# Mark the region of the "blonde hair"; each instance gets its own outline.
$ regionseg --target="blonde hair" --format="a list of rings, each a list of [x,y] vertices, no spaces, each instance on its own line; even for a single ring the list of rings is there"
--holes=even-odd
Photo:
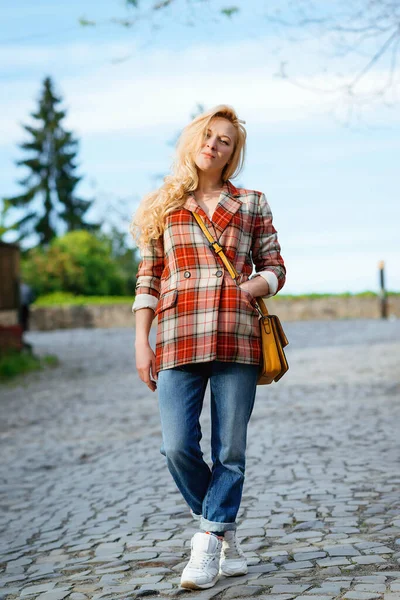
[[[175,158],[172,167],[172,173],[164,178],[164,183],[159,189],[148,194],[144,197],[131,222],[129,228],[130,233],[141,249],[154,240],[158,239],[163,233],[165,225],[165,217],[170,213],[183,205],[189,192],[196,190],[198,185],[198,174],[195,159],[204,142],[205,135],[211,120],[218,117],[227,119],[235,128],[237,134],[233,152],[222,172],[222,178],[224,182],[238,175],[243,167],[245,156],[246,131],[241,121],[232,107],[228,105],[219,105],[199,115],[184,128],[177,142]]]

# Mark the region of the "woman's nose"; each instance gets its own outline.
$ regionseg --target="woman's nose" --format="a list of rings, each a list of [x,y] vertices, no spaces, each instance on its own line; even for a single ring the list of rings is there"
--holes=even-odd
[[[209,138],[207,142],[207,146],[211,147],[209,148],[214,148],[215,150],[216,146],[216,138]]]

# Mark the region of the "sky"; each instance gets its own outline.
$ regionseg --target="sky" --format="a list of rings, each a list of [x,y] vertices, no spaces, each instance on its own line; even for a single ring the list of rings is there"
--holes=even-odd
[[[400,291],[399,196],[400,111],[376,99],[353,107],[339,91],[338,71],[354,76],[365,61],[365,55],[353,59],[331,56],[328,38],[307,39],[298,31],[300,41],[289,41],[266,21],[261,0],[238,1],[242,11],[228,20],[214,8],[228,3],[177,0],[167,13],[147,11],[154,1],[143,0],[141,15],[134,27],[126,28],[109,21],[136,15],[122,0],[70,0],[66,2],[20,0],[0,8],[0,197],[21,193],[18,181],[26,173],[14,163],[24,155],[17,145],[28,138],[21,124],[31,124],[44,77],[51,76],[67,114],[64,124],[79,140],[79,174],[84,176],[77,190],[78,196],[96,199],[87,219],[127,230],[129,222],[143,195],[159,186],[173,161],[174,140],[196,111],[199,104],[207,108],[223,103],[231,104],[246,123],[248,138],[245,168],[233,184],[265,192],[271,207],[288,273],[284,293],[379,291],[378,261],[385,260],[387,289]],[[366,91],[386,78],[387,66],[383,60],[364,76],[359,90]],[[281,60],[286,62],[290,80],[279,77]],[[77,20],[82,17],[97,22],[96,27],[82,27]],[[324,1],[321,6],[333,8],[336,2]],[[14,241],[12,232],[5,241]]]

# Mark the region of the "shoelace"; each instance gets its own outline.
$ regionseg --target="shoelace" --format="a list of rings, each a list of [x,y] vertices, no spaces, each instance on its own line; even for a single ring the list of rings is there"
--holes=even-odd
[[[229,543],[229,548],[224,548],[223,552],[226,558],[237,558],[242,557],[242,552],[240,548],[239,547],[237,537],[236,539],[236,535]]]
[[[214,556],[215,555],[204,553],[200,553],[195,556],[191,555],[191,557],[188,564],[188,567],[198,569],[203,569],[210,561]]]

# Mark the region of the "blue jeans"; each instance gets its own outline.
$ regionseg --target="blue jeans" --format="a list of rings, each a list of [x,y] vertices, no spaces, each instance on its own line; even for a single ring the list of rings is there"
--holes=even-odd
[[[235,521],[241,500],[244,480],[247,427],[254,405],[259,365],[216,361],[183,365],[158,372],[158,392],[163,441],[161,453],[166,456],[168,467],[180,492],[193,512],[201,516],[200,528],[205,531],[219,532],[236,529]],[[212,470],[204,460],[200,445],[202,435],[199,420],[208,379],[210,380],[211,400],[211,440]]]

